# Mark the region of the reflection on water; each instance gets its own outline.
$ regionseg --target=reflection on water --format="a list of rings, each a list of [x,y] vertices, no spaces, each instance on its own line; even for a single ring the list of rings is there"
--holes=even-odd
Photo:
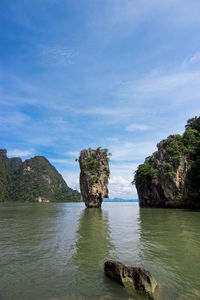
[[[3,300],[41,300],[48,299],[54,295],[61,296],[66,294],[65,286],[67,277],[70,270],[67,268],[72,254],[72,250],[70,250],[75,242],[75,234],[77,226],[77,220],[81,207],[69,204],[67,206],[64,204],[11,204],[13,205],[3,204],[0,208],[0,268],[0,299]]]
[[[199,300],[200,298],[200,290],[192,289],[193,290],[189,290],[183,291],[185,292],[181,295],[180,300]]]
[[[0,300],[114,300],[127,300],[131,298],[122,287],[113,281],[104,277],[103,270],[104,261],[108,259],[116,259],[128,265],[142,266],[151,272],[162,285],[160,300],[200,300],[200,211],[164,209],[140,208],[137,203],[103,203],[102,209],[85,209],[84,203],[49,204],[0,204]]]
[[[76,252],[73,258],[73,262],[78,268],[79,272],[85,272],[85,268],[90,269],[94,276],[94,272],[100,264],[101,268],[104,261],[109,255],[109,252],[114,248],[110,240],[110,234],[108,224],[108,215],[104,212],[103,214],[101,209],[96,208],[92,209],[88,209],[86,208],[81,215],[79,219],[79,226],[77,232],[78,238],[76,244]]]
[[[144,265],[154,274],[157,280],[163,284],[161,299],[176,299],[187,290],[195,289],[200,290],[200,225],[199,212],[183,210],[144,208],[140,208],[140,216],[139,220],[141,228],[140,239],[140,255]]]
[[[104,263],[107,259],[111,259],[114,248],[110,238],[110,233],[108,216],[108,212],[99,208],[86,208],[81,214],[79,221],[79,226],[77,232],[76,252],[72,259],[72,263],[76,268],[76,273],[75,280],[76,284],[79,288],[79,294],[86,297],[86,299],[106,299],[110,300],[113,299],[113,291],[116,295],[116,288],[118,291],[118,299],[123,299],[120,297],[127,297],[126,292],[114,282],[110,282],[110,280],[105,278],[103,271]]]

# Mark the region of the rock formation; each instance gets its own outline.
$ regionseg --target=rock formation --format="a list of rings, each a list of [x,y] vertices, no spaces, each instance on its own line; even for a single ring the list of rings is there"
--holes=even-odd
[[[45,157],[41,156],[37,156],[33,158],[25,160],[24,162],[19,158],[7,158],[7,151],[4,149],[0,151],[0,202],[9,201],[17,201],[24,202],[22,201],[41,202],[74,202],[81,201],[80,193],[69,188],[66,183],[62,177],[58,172],[50,163]]]
[[[189,120],[186,126],[186,132],[182,135],[170,135],[167,139],[160,142],[157,146],[158,150],[149,157],[146,158],[145,163],[139,166],[135,174],[134,182],[136,185],[141,206],[170,207],[194,207],[192,208],[200,207],[200,187],[199,183],[200,179],[200,118],[195,117],[195,118]]]
[[[112,279],[113,279],[118,282],[122,285],[131,293],[137,292],[148,299],[153,300],[156,287],[158,287],[158,285],[156,281],[150,272],[146,271],[144,268],[134,267],[125,266],[125,265],[119,262],[113,261],[106,261],[104,264],[104,271],[105,275]]]
[[[86,207],[101,207],[102,202],[103,198],[108,198],[108,181],[110,173],[109,167],[108,162],[109,164],[108,149],[101,149],[100,147],[95,150],[89,148],[88,150],[83,150],[80,152],[79,163],[81,172],[80,173],[80,187],[82,198],[85,203]]]

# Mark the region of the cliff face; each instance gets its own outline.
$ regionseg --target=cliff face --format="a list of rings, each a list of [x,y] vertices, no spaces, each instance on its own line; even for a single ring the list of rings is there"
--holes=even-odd
[[[190,167],[190,162],[187,155],[182,155],[178,164],[177,164],[171,168],[168,155],[165,148],[162,148],[162,142],[158,145],[159,149],[156,155],[156,160],[153,165],[153,172],[156,172],[150,176],[149,174],[149,178],[145,177],[144,181],[136,180],[136,186],[141,206],[150,206],[173,207],[179,207],[181,202],[179,201],[186,198],[187,192],[187,187],[185,183],[187,173]],[[148,158],[145,163],[148,164]],[[141,166],[138,172],[139,173],[141,169]]]
[[[162,141],[157,145],[158,150],[149,157],[146,158],[145,163],[139,166],[135,174],[134,182],[136,185],[141,206],[170,207],[200,207],[200,188],[199,184],[200,176],[200,118],[196,117],[188,121],[184,135],[170,135],[167,139]]]
[[[108,162],[109,162],[108,154],[107,153],[107,149],[96,148],[98,149],[94,150],[90,149],[86,150],[82,150],[80,153],[79,162],[81,172],[80,175],[80,188],[82,197],[84,202],[87,207],[100,207],[102,203],[103,198],[108,198],[108,181],[110,173]]]
[[[20,201],[43,202],[56,202],[79,201],[81,200],[80,193],[69,188],[65,182],[62,177],[57,171],[49,162],[45,157],[39,156],[23,161],[19,158],[7,158],[6,150],[0,150],[0,197],[1,201]]]

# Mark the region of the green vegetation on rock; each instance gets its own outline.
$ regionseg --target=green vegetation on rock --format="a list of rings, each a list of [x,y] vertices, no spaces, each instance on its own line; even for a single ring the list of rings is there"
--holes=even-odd
[[[171,135],[166,139],[162,141],[157,145],[158,151],[154,152],[150,157],[147,157],[144,163],[140,165],[135,173],[134,179],[132,183],[135,183],[140,198],[142,203],[150,205],[153,203],[156,205],[165,205],[167,202],[169,206],[177,205],[200,207],[200,126],[200,117],[194,117],[196,118],[189,119],[185,127],[185,131],[183,135]]]
[[[88,156],[84,159],[83,164],[86,173],[87,171],[88,175],[88,179],[90,183],[97,182],[100,175],[100,171],[101,173],[102,171],[107,174],[106,175],[109,179],[109,168],[107,164],[103,165],[99,164],[98,158],[100,157],[105,159],[105,162],[108,163],[110,159],[109,156],[113,155],[107,151],[109,151],[107,148],[103,149],[100,147],[99,147],[95,150],[90,149],[90,156]]]
[[[83,150],[80,153],[79,159],[80,171],[80,187],[82,198],[85,203],[86,207],[94,207],[98,208],[101,207],[102,202],[104,198],[108,198],[108,179],[110,174],[109,165],[109,159],[110,153],[108,153],[108,149],[102,149],[100,146],[96,149],[91,149],[91,148]]]
[[[1,150],[0,155],[0,197],[1,201],[17,201],[21,202],[26,201],[36,202],[34,201],[49,202],[76,202],[81,201],[80,193],[68,187],[66,183],[62,177],[55,168],[49,162],[45,157],[41,156],[37,156],[33,158],[26,160],[22,163],[21,159],[15,158],[8,159],[6,154],[6,150]]]

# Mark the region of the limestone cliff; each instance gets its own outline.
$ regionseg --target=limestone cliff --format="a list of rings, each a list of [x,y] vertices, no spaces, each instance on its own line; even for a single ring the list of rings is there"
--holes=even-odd
[[[186,126],[186,132],[182,135],[170,135],[167,139],[160,142],[157,146],[158,150],[149,157],[146,158],[145,163],[139,166],[135,174],[134,182],[136,185],[141,206],[170,207],[200,207],[200,188],[199,184],[200,176],[200,118],[195,117],[195,118],[189,120]]]
[[[101,207],[102,202],[103,198],[108,198],[108,181],[110,173],[109,167],[109,163],[108,150],[106,149],[101,149],[100,147],[95,150],[89,148],[88,150],[83,150],[80,152],[79,163],[81,172],[80,173],[80,188],[82,197],[84,202],[87,207]]]
[[[0,202],[7,201],[17,201],[24,202],[22,201],[41,202],[76,202],[81,200],[80,193],[69,188],[66,183],[62,177],[55,168],[50,163],[45,157],[41,156],[35,156],[34,158],[28,159],[23,162],[20,158],[7,158],[7,151],[4,149],[0,151]]]

